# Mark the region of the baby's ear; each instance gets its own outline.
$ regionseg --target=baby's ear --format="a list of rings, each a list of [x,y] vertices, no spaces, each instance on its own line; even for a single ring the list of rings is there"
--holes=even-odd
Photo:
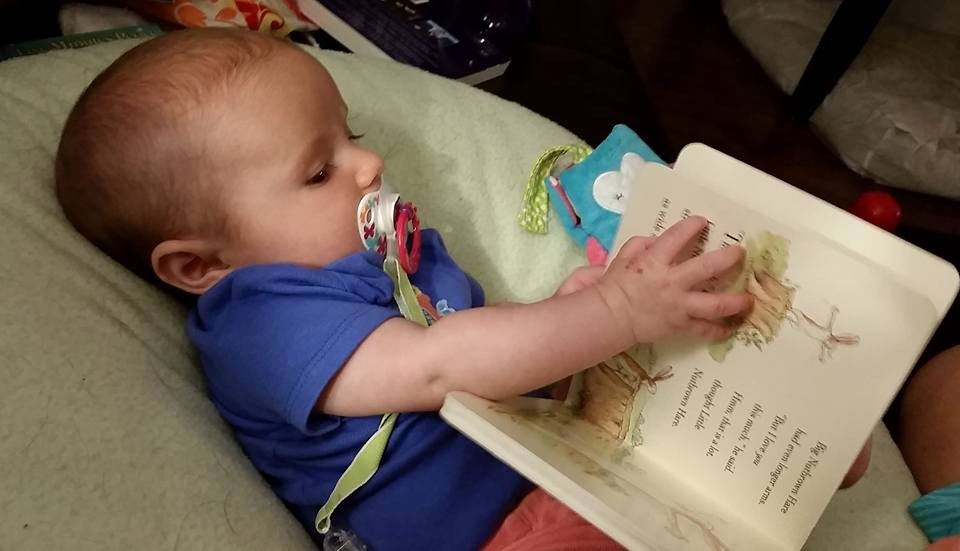
[[[218,247],[206,240],[168,240],[157,245],[152,252],[151,257],[152,268],[159,279],[190,294],[201,295],[233,270],[233,267],[221,260]]]

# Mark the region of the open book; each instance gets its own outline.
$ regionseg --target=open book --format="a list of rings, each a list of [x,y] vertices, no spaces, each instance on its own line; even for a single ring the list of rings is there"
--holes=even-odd
[[[696,144],[685,147],[673,169],[650,163],[633,172],[628,205],[621,223],[616,248],[632,235],[654,235],[691,213],[707,216],[711,224],[691,254],[731,244],[742,244],[748,252],[742,271],[715,284],[730,289],[746,290],[756,297],[756,306],[730,339],[721,343],[675,342],[663,345],[640,345],[576,376],[566,403],[532,397],[494,403],[461,392],[448,395],[440,415],[458,429],[630,549],[800,549],[868,435],[903,382],[956,295],[959,277],[952,265],[776,179],[705,146]]]

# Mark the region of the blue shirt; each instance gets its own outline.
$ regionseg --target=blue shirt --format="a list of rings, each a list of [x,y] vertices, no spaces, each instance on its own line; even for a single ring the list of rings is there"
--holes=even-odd
[[[209,395],[223,417],[230,423],[241,446],[275,491],[317,538],[313,519],[347,466],[379,425],[380,416],[343,417],[311,413],[319,395],[361,342],[383,322],[400,314],[392,299],[393,283],[382,270],[382,259],[372,252],[354,254],[318,269],[284,264],[251,266],[234,271],[201,297],[188,322],[188,334],[198,349],[207,378]],[[373,551],[423,549],[475,549],[485,542],[530,486],[520,476],[444,423],[436,413],[404,413],[399,416],[377,474],[335,511],[332,524],[353,530]],[[421,263],[411,282],[437,302],[446,300],[444,312],[483,305],[483,293],[479,286],[454,263],[435,230],[424,230]]]

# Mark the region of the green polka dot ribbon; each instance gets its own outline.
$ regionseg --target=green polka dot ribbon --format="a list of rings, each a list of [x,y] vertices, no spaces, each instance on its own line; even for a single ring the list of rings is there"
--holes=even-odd
[[[532,168],[524,193],[518,219],[519,225],[528,231],[534,233],[543,234],[547,233],[547,222],[549,218],[549,196],[545,181],[559,161],[568,155],[574,163],[579,163],[593,151],[590,147],[578,144],[569,144],[550,148],[541,155]]]

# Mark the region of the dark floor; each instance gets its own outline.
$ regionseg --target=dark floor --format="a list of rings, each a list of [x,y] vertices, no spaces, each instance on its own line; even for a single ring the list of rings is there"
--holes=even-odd
[[[0,0],[0,45],[32,40],[48,37],[60,35],[57,16],[61,0]]]
[[[672,3],[653,0],[536,0],[532,39],[519,50],[505,76],[485,87],[556,121],[594,145],[603,139],[615,123],[622,122],[634,128],[663,158],[671,160],[689,142],[704,142],[840,207],[848,207],[862,191],[880,187],[851,171],[817,139],[806,122],[793,121],[787,114],[787,99],[730,32],[717,0],[680,0]],[[891,189],[904,209],[904,221],[897,235],[960,266],[960,203]],[[926,351],[924,358],[960,341],[960,308],[956,304]]]

